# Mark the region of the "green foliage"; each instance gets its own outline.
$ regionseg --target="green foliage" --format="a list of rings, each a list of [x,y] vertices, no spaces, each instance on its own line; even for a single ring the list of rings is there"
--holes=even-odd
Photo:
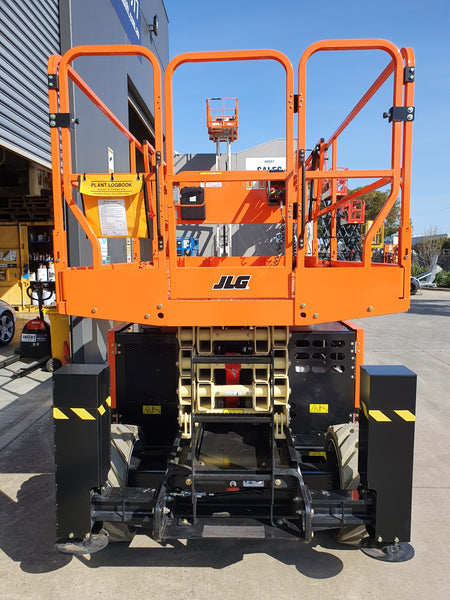
[[[425,267],[417,263],[412,263],[411,266],[411,274],[414,278],[421,274],[425,272],[429,271],[429,266],[425,266]]]
[[[365,202],[365,220],[375,220],[384,205],[388,199],[390,194],[389,192],[382,192],[376,190],[362,195],[361,197]],[[400,224],[401,205],[399,199],[397,199],[387,217],[385,221],[385,236],[387,236],[397,232]],[[360,186],[354,190],[349,190],[349,194],[362,189]]]
[[[443,238],[442,249],[449,249],[450,251],[450,238]]]
[[[435,282],[438,287],[450,287],[450,271],[440,271],[436,276]]]

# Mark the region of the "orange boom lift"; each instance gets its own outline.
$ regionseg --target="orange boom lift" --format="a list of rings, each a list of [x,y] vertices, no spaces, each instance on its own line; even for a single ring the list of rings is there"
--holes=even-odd
[[[55,373],[55,422],[57,477],[58,549],[67,552],[91,552],[104,546],[119,531],[126,538],[137,526],[158,540],[204,537],[251,537],[312,539],[315,530],[339,529],[341,541],[360,540],[365,553],[387,560],[406,560],[414,553],[409,545],[415,392],[415,375],[403,367],[362,367],[363,331],[345,319],[405,311],[409,306],[411,237],[409,206],[415,61],[411,49],[399,49],[384,39],[322,41],[306,49],[298,66],[298,90],[294,89],[294,71],[287,57],[275,50],[186,53],[172,59],[163,78],[157,58],[143,46],[79,46],[49,60],[49,92],[55,216],[54,244],[58,311],[64,314],[121,321],[108,335],[109,385],[104,365],[67,365]],[[285,71],[285,171],[231,171],[230,143],[238,137],[238,99],[207,99],[208,137],[217,144],[216,170],[174,172],[172,77],[185,63],[275,61]],[[308,155],[305,133],[307,101],[306,68],[309,58],[318,52],[382,50],[389,59],[386,67],[328,140],[321,139]],[[150,61],[153,73],[155,144],[138,141],[77,73],[73,65],[76,58],[134,55]],[[71,152],[74,122],[69,91],[73,83],[123,135],[129,147],[129,170],[118,173],[74,173]],[[339,137],[383,85],[392,85],[392,106],[387,114],[392,137],[388,169],[338,169]],[[386,264],[372,261],[372,243],[398,197],[402,203],[397,262]],[[251,226],[262,232],[259,252],[237,251],[216,252],[202,243],[201,231],[213,232],[222,224],[244,241]],[[77,222],[92,249],[92,263],[79,266],[70,263],[67,246],[67,214]],[[101,247],[104,238],[126,238],[131,249],[127,263],[104,264]],[[389,197],[370,227],[364,230],[364,193],[388,186]],[[200,242],[198,253],[177,254],[177,231],[190,229]],[[219,170],[220,142],[227,142],[227,169]],[[82,434],[90,450],[80,454],[75,440]],[[343,239],[358,246],[358,252],[341,252]],[[359,191],[349,192],[348,180],[366,181]],[[297,148],[294,152],[294,114],[298,114]]]

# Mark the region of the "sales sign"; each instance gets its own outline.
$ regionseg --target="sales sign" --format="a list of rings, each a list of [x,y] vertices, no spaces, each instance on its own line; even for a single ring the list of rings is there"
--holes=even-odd
[[[245,162],[246,170],[263,170],[271,172],[281,172],[286,170],[286,157],[246,157]]]

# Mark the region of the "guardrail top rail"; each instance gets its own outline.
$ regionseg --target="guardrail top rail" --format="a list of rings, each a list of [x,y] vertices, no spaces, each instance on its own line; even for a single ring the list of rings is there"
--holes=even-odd
[[[400,50],[385,40],[337,40],[314,43],[303,55],[299,65],[299,91],[295,94],[292,64],[281,52],[270,50],[193,53],[183,54],[171,60],[164,75],[164,124],[162,116],[163,101],[161,71],[158,61],[148,49],[134,45],[78,47],[49,60],[49,89],[55,219],[54,243],[58,309],[62,313],[166,326],[201,325],[301,325],[407,310],[409,301],[410,236],[409,207],[412,119],[407,119],[413,106],[414,58],[411,49]],[[252,171],[174,171],[172,80],[176,69],[188,63],[269,60],[278,62],[285,72],[286,170],[282,172]],[[389,64],[328,140],[322,139],[306,157],[306,67],[308,59],[319,51],[382,50],[389,55]],[[137,140],[76,71],[71,63],[81,56],[139,55],[151,62],[153,73],[155,145]],[[391,164],[389,169],[345,170],[345,177],[371,180],[363,189],[343,196],[337,185],[344,175],[337,162],[339,136],[390,76],[393,75],[393,105],[388,115],[392,131]],[[72,171],[72,120],[69,87],[75,85],[129,141],[129,169],[127,173],[98,174]],[[177,256],[177,235],[180,227],[211,231],[220,227],[224,238],[232,231],[250,225],[268,228],[277,239],[277,249],[262,255],[222,255]],[[389,197],[369,229],[360,234],[361,258],[350,262],[339,257],[339,209],[369,191],[390,185]],[[372,262],[372,242],[400,194],[401,220],[399,231],[398,263],[386,265]],[[71,266],[67,248],[67,214],[70,210],[92,246],[92,265]],[[125,263],[104,264],[101,237],[127,237],[128,259]],[[122,181],[134,192],[125,197],[113,192]],[[298,110],[298,150],[294,153],[294,113]],[[328,186],[326,200],[320,201],[323,182]],[[114,218],[123,220],[122,228],[110,225]],[[330,148],[332,153],[331,169],[326,167]],[[140,240],[147,238],[145,254]]]

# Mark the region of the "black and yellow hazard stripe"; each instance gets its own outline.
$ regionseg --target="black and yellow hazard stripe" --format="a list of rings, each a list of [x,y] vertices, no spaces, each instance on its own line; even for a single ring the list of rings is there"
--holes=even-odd
[[[78,407],[70,408],[61,408],[53,407],[53,418],[57,420],[68,420],[72,418],[76,418],[80,420],[96,420],[97,416],[97,412],[102,417],[111,405],[111,398],[109,395],[104,402],[96,409],[76,408]]]
[[[370,419],[379,422],[415,422],[415,414],[408,410],[397,409],[383,410],[368,409],[366,405],[362,402],[361,407],[364,414],[368,420]]]

